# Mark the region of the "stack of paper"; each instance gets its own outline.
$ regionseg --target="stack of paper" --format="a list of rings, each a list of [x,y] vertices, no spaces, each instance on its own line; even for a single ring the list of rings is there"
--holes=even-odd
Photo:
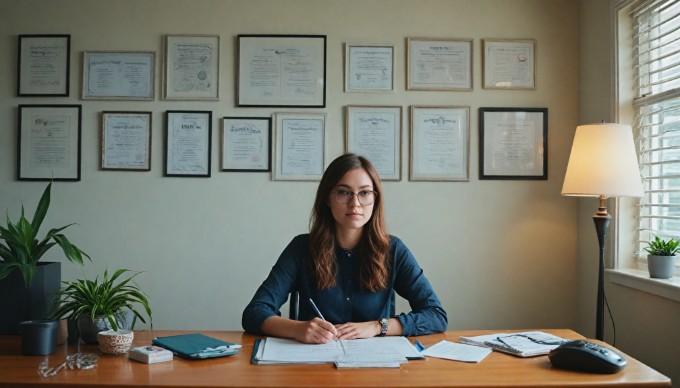
[[[263,365],[280,364],[308,364],[333,363],[339,368],[375,368],[398,367],[409,359],[424,358],[410,342],[404,337],[378,337],[366,339],[348,340],[343,340],[343,347],[337,340],[324,344],[304,344],[293,340],[269,337],[265,340],[256,340],[251,363]]]
[[[490,347],[495,350],[523,357],[528,357],[547,354],[552,350],[568,340],[547,333],[538,331],[530,331],[532,332],[500,333],[469,337],[461,336],[460,341],[467,344]]]

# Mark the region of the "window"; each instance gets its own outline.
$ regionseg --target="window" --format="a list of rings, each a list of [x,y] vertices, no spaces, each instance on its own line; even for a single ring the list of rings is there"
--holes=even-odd
[[[644,248],[653,236],[680,238],[680,0],[644,0],[636,2],[630,7],[632,22],[634,97],[633,101],[634,117],[633,125],[637,138],[640,165],[645,195],[641,200],[638,213],[637,254],[638,259],[645,259],[646,254]]]

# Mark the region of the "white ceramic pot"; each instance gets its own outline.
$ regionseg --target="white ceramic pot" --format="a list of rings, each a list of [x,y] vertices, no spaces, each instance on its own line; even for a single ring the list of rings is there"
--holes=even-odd
[[[673,277],[675,270],[675,264],[676,256],[666,256],[648,255],[648,268],[651,278],[655,278],[668,279]]]

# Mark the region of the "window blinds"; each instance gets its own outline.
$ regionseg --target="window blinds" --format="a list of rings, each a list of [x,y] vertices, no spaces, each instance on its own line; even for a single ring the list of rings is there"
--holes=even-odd
[[[637,255],[642,255],[647,244],[654,236],[680,238],[680,0],[648,0],[638,2],[632,9],[631,16],[633,20],[633,53],[635,96],[634,104],[635,114],[634,126],[637,134],[638,155],[645,194],[640,202],[638,224]]]

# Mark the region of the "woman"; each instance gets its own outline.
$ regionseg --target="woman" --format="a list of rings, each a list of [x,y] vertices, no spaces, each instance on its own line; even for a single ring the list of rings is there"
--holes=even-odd
[[[421,335],[445,331],[447,327],[447,316],[436,294],[411,253],[401,240],[387,233],[380,179],[375,169],[367,159],[354,154],[344,154],[333,161],[326,170],[320,182],[310,220],[310,234],[296,236],[284,250],[268,276],[243,312],[242,323],[244,330],[258,334],[295,339],[304,343],[326,343],[334,339],[348,339],[365,338],[381,335]],[[299,321],[282,318],[279,309],[286,301],[290,292],[299,292]],[[394,292],[408,300],[413,312],[394,316]]]

